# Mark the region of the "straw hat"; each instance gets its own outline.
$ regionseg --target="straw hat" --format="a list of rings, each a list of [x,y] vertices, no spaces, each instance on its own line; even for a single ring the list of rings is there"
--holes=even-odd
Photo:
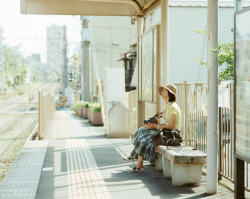
[[[165,86],[159,86],[158,90],[160,95],[161,95],[161,92],[163,88],[165,88],[171,93],[175,96],[176,99],[176,94],[177,90],[176,86],[170,83]]]

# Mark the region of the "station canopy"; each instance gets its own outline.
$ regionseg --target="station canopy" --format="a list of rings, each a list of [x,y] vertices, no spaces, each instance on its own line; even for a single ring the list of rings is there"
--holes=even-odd
[[[159,5],[160,5],[160,0],[21,0],[21,14],[37,14],[60,15],[85,15],[106,16],[144,16],[145,14]]]

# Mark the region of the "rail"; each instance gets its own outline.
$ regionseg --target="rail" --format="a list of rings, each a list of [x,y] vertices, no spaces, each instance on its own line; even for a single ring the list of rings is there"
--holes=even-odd
[[[219,107],[219,132],[218,139],[219,137],[218,148],[218,178],[221,179],[223,177],[229,180],[234,183],[234,138],[233,123],[234,125],[233,118],[233,111],[232,107],[228,108]],[[245,189],[250,192],[249,181],[249,173],[250,165],[249,163],[245,161],[244,165],[245,169]]]
[[[5,126],[1,129],[0,130],[0,137],[2,135],[13,125],[26,114],[22,114],[10,122]]]

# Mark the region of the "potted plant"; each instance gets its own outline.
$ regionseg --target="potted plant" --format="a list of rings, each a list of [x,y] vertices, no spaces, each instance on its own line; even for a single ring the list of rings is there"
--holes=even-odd
[[[88,105],[89,109],[89,113],[88,117],[91,124],[92,122],[92,125],[97,126],[101,126],[103,125],[101,113],[101,104],[99,103],[91,103]]]
[[[84,119],[88,119],[88,107],[90,103],[90,102],[87,101],[83,103],[82,114],[83,112],[83,117]]]
[[[72,105],[71,109],[75,111],[78,117],[82,117],[82,112],[83,102],[81,101],[77,101]]]

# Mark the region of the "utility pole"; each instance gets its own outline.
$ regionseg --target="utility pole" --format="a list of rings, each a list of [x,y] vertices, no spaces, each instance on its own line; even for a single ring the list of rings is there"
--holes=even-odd
[[[82,63],[80,73],[81,71],[81,88],[82,100],[86,101],[90,101],[92,100],[91,95],[91,48],[90,50],[91,44],[90,39],[89,22],[90,22],[87,16],[81,16],[81,22],[82,30],[81,28],[82,44]]]
[[[67,62],[67,46],[66,31],[66,26],[64,26],[63,31],[63,68],[62,72],[63,72],[62,76],[63,84],[63,96],[65,96],[65,88],[67,88],[68,84],[68,77]]]
[[[60,64],[61,62],[60,66],[62,71],[61,78],[61,83],[62,89],[61,87],[62,95],[63,96],[65,96],[65,89],[67,88],[68,84],[68,78],[67,61],[67,47],[66,30],[66,26],[62,26],[59,34],[61,34],[61,37],[62,41],[60,45],[60,58],[61,56]]]

